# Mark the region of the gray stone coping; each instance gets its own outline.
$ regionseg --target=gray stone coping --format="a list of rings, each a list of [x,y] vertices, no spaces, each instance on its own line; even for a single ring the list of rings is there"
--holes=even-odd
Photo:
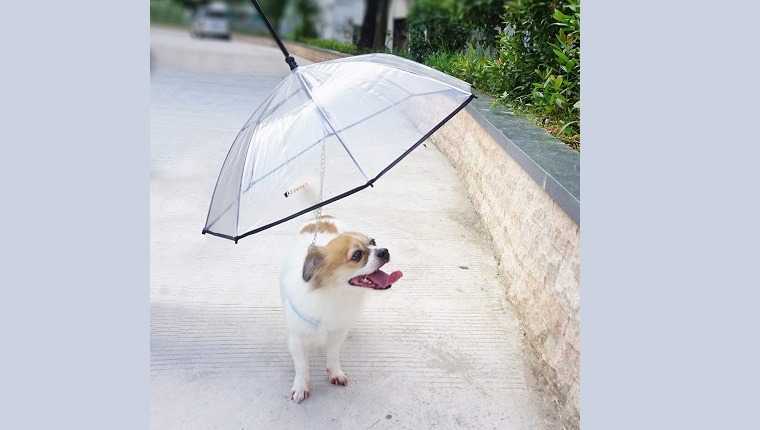
[[[465,108],[473,117],[494,139],[552,198],[576,223],[580,226],[580,154],[532,123],[499,106],[491,107],[493,99],[487,95],[476,93],[477,97]]]

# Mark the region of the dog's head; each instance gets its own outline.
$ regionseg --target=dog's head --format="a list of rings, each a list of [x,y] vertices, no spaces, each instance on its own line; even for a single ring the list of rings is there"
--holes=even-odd
[[[391,260],[389,252],[386,248],[378,248],[374,240],[361,233],[343,233],[334,238],[325,246],[311,246],[305,258],[302,275],[305,282],[311,282],[312,286],[316,289],[331,285],[349,285],[357,287],[383,290],[388,288],[403,275],[399,270],[389,274],[378,269]]]

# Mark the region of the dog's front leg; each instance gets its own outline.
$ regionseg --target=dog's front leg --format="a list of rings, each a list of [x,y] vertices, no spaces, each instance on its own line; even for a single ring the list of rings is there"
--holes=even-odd
[[[347,335],[347,330],[337,332],[329,334],[326,346],[326,359],[328,378],[331,384],[347,386],[348,382],[348,378],[342,370],[339,361],[340,350]]]
[[[288,346],[294,361],[295,371],[295,376],[292,388],[290,394],[291,399],[298,403],[309,398],[310,394],[309,385],[310,380],[308,356],[309,356],[309,344],[297,335],[291,334],[289,337]]]

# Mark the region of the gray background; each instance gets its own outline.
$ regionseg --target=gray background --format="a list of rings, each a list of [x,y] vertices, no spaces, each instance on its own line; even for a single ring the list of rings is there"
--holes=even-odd
[[[754,18],[760,12],[758,4],[746,0],[721,9],[646,1],[624,6],[596,0],[584,0],[583,126],[583,294],[582,425],[584,429],[693,428],[729,428],[757,422],[754,411],[756,370],[757,284],[753,274],[758,238],[754,165],[757,158],[756,107]],[[147,428],[148,418],[148,4],[122,3],[116,20],[94,0],[67,4],[29,4],[16,2],[4,7],[9,19],[1,26],[3,67],[1,106],[3,114],[2,220],[4,227],[1,325],[3,349],[0,428]]]

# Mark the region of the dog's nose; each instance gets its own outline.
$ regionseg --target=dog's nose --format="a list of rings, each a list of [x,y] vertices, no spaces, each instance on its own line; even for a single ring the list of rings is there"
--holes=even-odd
[[[389,255],[389,251],[385,248],[381,248],[383,249],[378,249],[376,252],[376,256],[380,259],[382,259],[389,260],[390,256]]]

